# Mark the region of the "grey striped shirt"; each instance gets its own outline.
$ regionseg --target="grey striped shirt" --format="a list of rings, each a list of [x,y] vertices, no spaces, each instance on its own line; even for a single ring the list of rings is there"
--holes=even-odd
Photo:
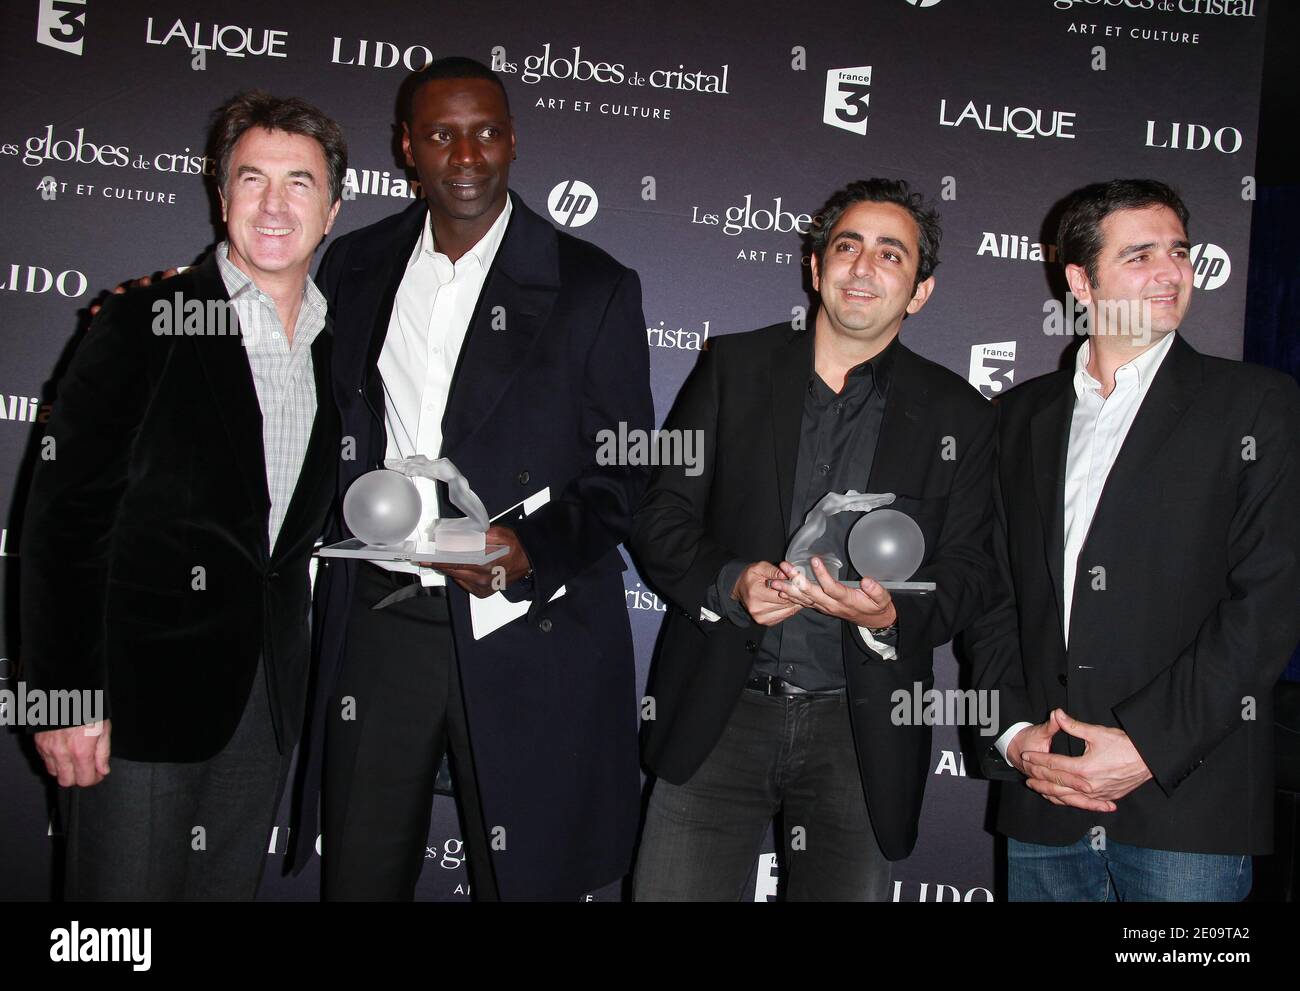
[[[303,303],[299,310],[291,346],[287,343],[272,296],[261,292],[250,277],[228,260],[228,244],[223,242],[215,249],[220,272],[238,319],[243,345],[247,354],[262,415],[262,433],[270,506],[268,529],[270,546],[273,550],[301,471],[316,412],[317,398],[310,347],[325,325],[327,302],[309,277],[305,282]]]

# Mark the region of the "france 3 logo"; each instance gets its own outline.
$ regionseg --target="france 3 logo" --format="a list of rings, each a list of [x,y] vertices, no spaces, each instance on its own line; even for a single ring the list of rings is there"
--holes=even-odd
[[[971,346],[968,382],[986,398],[991,399],[1005,392],[1013,383],[1016,348],[1016,341],[979,344]]]
[[[85,32],[86,0],[40,0],[36,40],[40,44],[80,56],[82,51]]]
[[[854,67],[832,69],[827,71],[823,115],[823,122],[828,125],[862,135],[867,132],[872,66]]]

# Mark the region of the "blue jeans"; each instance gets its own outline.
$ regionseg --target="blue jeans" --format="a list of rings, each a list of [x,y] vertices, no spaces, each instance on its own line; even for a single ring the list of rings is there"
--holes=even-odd
[[[1091,831],[1075,843],[1064,846],[1041,845],[1008,838],[1008,901],[1103,902],[1164,902],[1241,901],[1249,894],[1252,883],[1252,863],[1250,855],[1225,855],[1167,851],[1120,843]]]

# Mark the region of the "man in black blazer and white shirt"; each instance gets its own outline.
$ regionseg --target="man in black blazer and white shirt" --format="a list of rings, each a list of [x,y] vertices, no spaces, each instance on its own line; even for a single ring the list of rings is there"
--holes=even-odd
[[[410,900],[423,863],[435,779],[443,752],[449,752],[473,892],[475,898],[576,900],[628,873],[635,834],[639,789],[635,671],[619,549],[645,481],[643,468],[597,462],[598,436],[603,430],[648,429],[653,421],[639,279],[602,250],[556,229],[507,189],[515,143],[505,88],[491,69],[469,58],[435,60],[409,81],[402,107],[404,147],[424,195],[403,212],[336,240],[322,261],[318,278],[338,326],[333,382],[352,456],[341,463],[340,497],[357,477],[396,456],[446,457],[457,465],[493,517],[548,489],[550,499],[526,517],[503,520],[488,532],[488,542],[509,545],[509,554],[488,566],[384,568],[370,561],[330,562],[317,581],[317,646],[320,670],[303,813],[314,813],[313,786],[323,757],[323,897],[332,900]],[[518,617],[484,636],[474,633],[470,598],[499,594],[522,605]],[[426,493],[424,527],[437,516],[456,515],[442,485]],[[316,837],[301,827],[294,862],[301,866]],[[340,519],[331,540],[348,536]]]
[[[975,615],[985,595],[994,413],[985,400],[956,374],[913,353],[897,339],[905,317],[920,312],[933,290],[940,234],[937,215],[904,182],[876,179],[851,183],[826,203],[813,234],[812,274],[822,301],[811,331],[784,325],[713,339],[678,398],[666,429],[702,432],[704,457],[700,466],[659,468],[636,516],[633,544],[644,574],[671,601],[651,679],[656,718],[646,721],[645,760],[656,775],[635,870],[637,900],[738,900],[773,814],[784,811],[786,865],[782,892],[790,900],[887,900],[892,862],[911,852],[930,763],[931,726],[895,719],[899,700],[933,688],[932,653]],[[913,517],[925,537],[925,556],[915,578],[938,583],[933,595],[893,595],[876,581],[853,573],[844,544],[858,513],[832,515],[827,530],[846,566],[841,584],[814,558],[814,581],[797,581],[784,555],[791,537],[823,495],[849,490],[897,495],[892,507]]]
[[[312,257],[339,210],[347,150],[338,126],[305,102],[250,92],[223,107],[215,131],[225,239],[201,264],[172,279],[109,298],[78,349],[58,392],[27,505],[21,570],[23,655],[27,681],[39,689],[103,691],[110,709],[99,726],[50,728],[35,735],[45,766],[68,791],[67,894],[73,900],[251,900],[265,864],[267,839],[303,715],[310,657],[308,561],[332,498],[338,453],[338,416],[329,392],[330,334],[324,299],[309,278]]]
[[[1090,328],[1072,368],[1026,382],[1001,399],[995,547],[1003,591],[967,636],[978,688],[1000,692],[1000,736],[981,760],[988,774],[1022,780],[1001,790],[997,829],[1009,837],[1009,897],[1014,900],[1238,900],[1251,889],[1251,855],[1271,852],[1273,824],[1272,689],[1300,634],[1300,398],[1294,381],[1281,373],[1197,353],[1180,334],[1193,286],[1186,208],[1173,189],[1151,180],[1117,180],[1086,187],[1070,197],[1059,225],[1058,250],[1072,294],[1087,307]]]

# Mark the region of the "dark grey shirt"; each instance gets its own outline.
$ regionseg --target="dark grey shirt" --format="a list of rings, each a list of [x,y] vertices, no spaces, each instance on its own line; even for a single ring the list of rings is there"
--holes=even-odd
[[[799,528],[809,510],[828,492],[866,491],[886,403],[896,338],[878,356],[850,370],[838,395],[814,372],[810,377],[805,394],[790,516],[792,527]],[[810,692],[843,689],[842,621],[807,607],[774,627],[765,628],[755,659],[754,675],[774,675]],[[748,626],[753,623],[742,605],[729,596],[742,571],[752,562],[733,561],[724,567],[708,596],[708,607],[737,625]],[[826,533],[848,571],[847,536],[862,513],[846,512],[830,517]]]

